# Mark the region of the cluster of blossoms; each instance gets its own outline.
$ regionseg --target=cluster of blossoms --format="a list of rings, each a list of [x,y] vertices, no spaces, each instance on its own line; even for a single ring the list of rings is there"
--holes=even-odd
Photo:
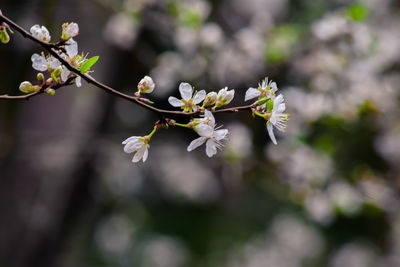
[[[180,99],[173,96],[168,97],[168,102],[174,107],[180,108],[183,112],[165,111],[150,107],[153,102],[146,98],[142,98],[140,94],[148,94],[154,92],[155,84],[151,77],[145,76],[138,84],[133,101],[146,103],[144,105],[160,114],[185,114],[189,116],[199,115],[199,117],[191,117],[190,121],[184,124],[163,116],[161,120],[157,122],[152,132],[145,136],[132,136],[122,142],[125,153],[135,153],[132,162],[138,162],[141,158],[145,162],[148,156],[149,141],[157,130],[171,126],[177,126],[194,130],[199,136],[188,145],[187,150],[192,151],[205,143],[206,156],[213,157],[222,146],[229,134],[228,130],[217,127],[213,113],[232,102],[236,90],[225,87],[216,92],[212,91],[208,93],[204,90],[196,91],[189,83],[183,82],[179,84]],[[33,54],[31,58],[33,69],[40,71],[37,75],[38,85],[33,85],[28,81],[22,82],[19,87],[20,91],[24,93],[44,92],[50,95],[55,95],[55,88],[70,84],[74,81],[77,87],[81,86],[81,75],[89,73],[91,66],[97,62],[98,56],[93,57],[88,59],[83,53],[78,54],[78,43],[72,38],[78,35],[80,29],[76,23],[63,23],[61,37],[57,43],[50,44],[51,38],[50,34],[45,26],[35,25],[31,27],[30,32],[32,37],[51,53]],[[256,88],[249,88],[246,92],[245,101],[257,98],[253,104],[247,106],[228,108],[220,111],[226,111],[251,110],[252,114],[261,117],[267,121],[267,129],[273,143],[277,144],[273,130],[273,126],[284,133],[289,115],[285,112],[285,103],[282,95],[276,96],[277,87],[276,83],[266,79]],[[7,41],[8,32],[13,33],[4,22],[0,27],[1,41]],[[51,75],[47,79],[42,72],[46,72]]]
[[[54,95],[56,91],[50,87],[63,83],[65,83],[70,79],[74,80],[77,87],[81,87],[81,77],[77,74],[72,72],[58,59],[52,55],[43,53],[38,54],[36,53],[32,55],[31,59],[33,69],[40,71],[37,75],[38,85],[33,85],[28,80],[21,83],[19,88],[21,92],[26,93],[36,92],[42,90],[49,95]],[[82,73],[86,73],[90,72],[90,68],[98,60],[97,56],[89,59],[82,53],[78,54],[78,43],[72,38],[78,35],[79,31],[79,26],[75,23],[64,23],[62,26],[62,34],[58,43],[53,46],[58,49],[57,53],[63,60],[73,67],[77,69]],[[42,42],[49,43],[51,39],[50,33],[45,26],[35,25],[31,27],[30,32],[34,37]],[[48,72],[51,76],[46,79],[44,74],[41,72]]]
[[[168,100],[172,106],[181,108],[184,114],[194,112],[199,114],[203,113],[200,118],[192,118],[187,124],[182,124],[170,119],[166,119],[164,123],[157,123],[152,132],[146,136],[132,136],[123,141],[124,149],[125,153],[135,153],[132,161],[137,162],[141,159],[146,162],[148,155],[149,142],[154,133],[163,126],[178,126],[194,130],[200,136],[192,141],[187,148],[189,152],[205,144],[207,157],[213,157],[217,152],[217,150],[222,148],[224,141],[228,138],[229,132],[227,129],[221,129],[216,126],[216,122],[213,113],[216,109],[229,104],[233,99],[235,93],[234,89],[230,90],[226,87],[216,92],[211,92],[207,94],[205,90],[195,91],[189,83],[182,82],[179,86],[179,91],[181,95],[182,99],[170,96]],[[277,144],[273,131],[273,126],[284,133],[289,115],[285,112],[285,103],[282,95],[276,96],[277,87],[276,83],[266,79],[256,88],[250,88],[246,91],[245,101],[256,98],[258,99],[252,104],[247,107],[255,114],[267,120],[267,129],[273,143]],[[135,96],[140,97],[140,93],[152,93],[156,85],[150,76],[146,76],[139,82]],[[138,98],[143,101],[152,102],[144,98]],[[235,107],[229,111],[237,111]]]
[[[180,101],[177,97],[170,96],[168,100],[171,105],[175,107],[180,107],[185,112],[193,112],[201,110],[204,110],[205,107],[210,107],[214,105],[213,109],[221,107],[230,103],[234,96],[234,89],[230,90],[226,87],[222,89],[217,93],[215,92],[211,92],[207,94],[205,90],[201,90],[197,92],[195,92],[190,84],[186,83],[180,83],[179,90],[182,98]],[[202,106],[197,105],[202,102],[204,102]]]
[[[253,113],[258,116],[265,118],[267,121],[267,129],[270,137],[273,143],[277,145],[277,142],[273,131],[273,127],[277,128],[280,131],[285,132],[286,127],[286,123],[289,119],[289,114],[284,112],[286,108],[284,101],[283,95],[276,96],[277,86],[275,82],[270,81],[266,78],[257,88],[249,88],[246,92],[245,97],[245,101],[256,98],[258,100],[254,103],[255,107]]]

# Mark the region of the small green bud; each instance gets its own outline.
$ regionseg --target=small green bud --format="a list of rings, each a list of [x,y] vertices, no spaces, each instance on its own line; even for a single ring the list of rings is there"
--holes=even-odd
[[[215,92],[209,92],[206,96],[204,102],[203,101],[203,106],[209,106],[214,105],[217,99],[217,93]]]
[[[62,71],[62,67],[60,66],[56,69],[55,69],[53,73],[54,73],[55,77],[57,77],[61,75]]]
[[[25,81],[21,83],[19,87],[19,90],[24,93],[29,93],[33,91],[33,89],[32,85],[29,81]]]
[[[38,73],[37,76],[37,80],[41,83],[45,82],[44,81],[44,77],[43,73]]]
[[[10,38],[6,30],[3,28],[0,32],[0,38],[2,43],[7,44],[10,40]]]
[[[46,85],[49,85],[53,83],[53,79],[52,78],[48,78],[46,81]]]
[[[57,83],[59,83],[59,80],[57,76],[57,72],[56,71],[52,71],[54,72],[51,72],[51,77],[53,80],[54,81]]]
[[[51,96],[54,96],[55,94],[55,90],[51,88],[47,88],[43,91],[45,91],[45,93]]]
[[[273,108],[273,100],[269,99],[268,99],[266,103],[266,110],[267,112],[271,112]]]

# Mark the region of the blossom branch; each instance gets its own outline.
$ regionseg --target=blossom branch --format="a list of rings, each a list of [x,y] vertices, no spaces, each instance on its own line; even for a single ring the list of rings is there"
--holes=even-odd
[[[50,88],[50,85],[43,85],[39,90],[25,95],[13,96],[7,95],[9,94],[0,95],[0,100],[29,100],[30,98],[40,94],[45,93],[45,89]],[[53,86],[51,86],[52,89],[56,90],[65,86],[70,86],[75,78],[76,77],[69,77],[65,82],[57,84]]]
[[[59,51],[64,42],[53,43],[49,43],[36,38],[23,28],[9,18],[2,14],[0,9],[0,22],[4,21],[24,37],[38,44],[46,50],[53,56],[59,60],[68,70],[80,76],[87,82],[107,92],[132,102],[155,113],[160,117],[171,116],[191,116],[199,114],[200,110],[191,112],[175,111],[160,109],[141,101],[139,97],[127,95],[98,81],[91,76],[82,72],[77,68],[73,66],[60,55]],[[216,110],[210,110],[214,113],[235,112],[242,110],[247,110],[251,111],[253,105],[248,105],[242,106]],[[29,99],[43,92],[35,92],[22,96],[12,96],[4,95],[0,96],[0,99],[12,99],[16,100],[23,99]]]
[[[213,113],[233,113],[241,111],[250,111],[253,117],[257,116],[262,118],[266,121],[267,129],[273,143],[277,143],[273,132],[273,128],[284,132],[290,115],[284,112],[286,108],[283,96],[274,94],[278,89],[276,83],[268,80],[267,78],[260,83],[257,88],[248,88],[245,95],[244,102],[255,98],[258,100],[249,105],[226,108],[221,108],[230,104],[236,94],[234,89],[230,90],[226,87],[219,90],[218,93],[213,91],[208,93],[204,90],[196,91],[189,83],[183,82],[179,84],[180,99],[173,96],[168,97],[168,102],[174,107],[182,109],[179,111],[174,111],[156,108],[150,99],[142,97],[141,94],[149,94],[155,89],[155,83],[151,77],[146,76],[138,83],[137,90],[132,97],[98,81],[87,73],[93,72],[89,69],[98,61],[98,56],[87,58],[83,54],[78,54],[78,43],[72,38],[79,34],[79,26],[75,23],[64,23],[62,34],[58,42],[50,44],[51,36],[46,27],[37,24],[31,27],[30,33],[10,19],[3,15],[0,10],[0,41],[7,44],[10,39],[8,33],[13,34],[12,28],[18,32],[24,37],[40,45],[48,53],[33,54],[31,58],[33,68],[39,71],[46,71],[52,76],[46,79],[43,73],[39,72],[36,77],[40,85],[33,85],[28,80],[20,83],[19,90],[26,95],[18,96],[0,95],[0,100],[26,100],[42,93],[54,95],[56,89],[75,83],[77,87],[81,87],[81,78],[108,93],[127,100],[155,113],[159,118],[150,134],[143,136],[131,136],[122,142],[125,153],[136,153],[131,161],[136,162],[140,160],[146,161],[148,154],[149,142],[156,131],[162,128],[168,129],[169,126],[178,126],[193,130],[200,136],[189,144],[186,151],[192,151],[205,143],[207,157],[211,157],[216,154],[218,149],[222,148],[229,134],[228,129],[220,129],[217,125]],[[189,118],[188,122],[184,124],[174,121],[174,117],[184,117]]]

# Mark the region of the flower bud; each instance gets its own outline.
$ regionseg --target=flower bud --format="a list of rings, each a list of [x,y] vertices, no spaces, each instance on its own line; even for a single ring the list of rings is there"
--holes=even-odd
[[[46,85],[49,85],[53,83],[53,79],[52,78],[48,78],[46,81]]]
[[[217,99],[217,93],[215,92],[209,92],[206,96],[204,101],[203,104],[205,106],[209,106],[214,105]]]
[[[45,93],[51,96],[54,96],[55,92],[55,90],[51,88],[47,88],[43,91],[45,91]]]
[[[41,83],[45,82],[44,81],[44,77],[43,73],[40,73],[40,71],[37,75],[37,80]]]
[[[56,68],[53,73],[54,73],[54,76],[57,77],[61,75],[62,71],[62,67],[60,66]]]
[[[73,23],[64,23],[62,26],[63,31],[62,32],[62,39],[66,41],[73,37],[77,36],[79,33],[79,27],[77,23],[71,22]]]
[[[0,32],[0,38],[2,43],[7,44],[10,40],[10,38],[5,28],[3,28]]]
[[[220,107],[229,104],[232,100],[234,96],[234,89],[230,90],[229,91],[227,87],[225,87],[218,92],[217,99],[216,107]]]
[[[33,91],[33,89],[32,85],[29,81],[25,81],[21,83],[19,87],[19,90],[24,93],[29,93]]]
[[[148,76],[144,76],[146,77],[142,78],[140,82],[139,82],[137,87],[139,92],[144,93],[151,93],[154,89],[155,88],[155,84],[152,78]]]

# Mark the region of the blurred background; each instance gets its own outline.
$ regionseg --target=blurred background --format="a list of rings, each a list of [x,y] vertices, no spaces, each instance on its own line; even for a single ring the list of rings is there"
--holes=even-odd
[[[149,134],[157,117],[150,112],[106,93],[84,82],[81,88],[70,86],[57,91],[54,97],[42,95],[27,101],[0,101],[0,266],[75,266],[240,267],[277,266],[288,267],[323,266],[334,267],[400,267],[400,108],[400,2],[396,0],[219,0],[136,0],[40,1],[2,0],[0,7],[4,14],[27,29],[36,24],[45,25],[50,31],[53,41],[57,41],[63,22],[78,22],[81,34],[75,38],[81,51],[101,58],[93,68],[95,78],[127,94],[133,94],[139,79],[148,74],[153,77],[157,88],[150,97],[158,107],[172,109],[166,101],[169,95],[179,96],[178,86],[181,81],[189,82],[198,89],[217,90],[225,86],[236,90],[233,106],[242,104],[247,87],[254,87],[267,76],[277,82],[291,116],[286,134],[278,135],[278,146],[271,143],[263,120],[246,113],[216,115],[217,122],[231,131],[230,140],[215,158],[209,159],[202,147],[188,154],[186,145],[197,136],[193,132],[174,128],[156,133],[152,139],[148,162],[132,164],[132,155],[124,154],[121,142],[130,136]],[[0,46],[0,93],[19,95],[18,86],[24,80],[35,81],[36,73],[31,66],[30,56],[41,51],[40,47],[14,33],[9,44]]]

